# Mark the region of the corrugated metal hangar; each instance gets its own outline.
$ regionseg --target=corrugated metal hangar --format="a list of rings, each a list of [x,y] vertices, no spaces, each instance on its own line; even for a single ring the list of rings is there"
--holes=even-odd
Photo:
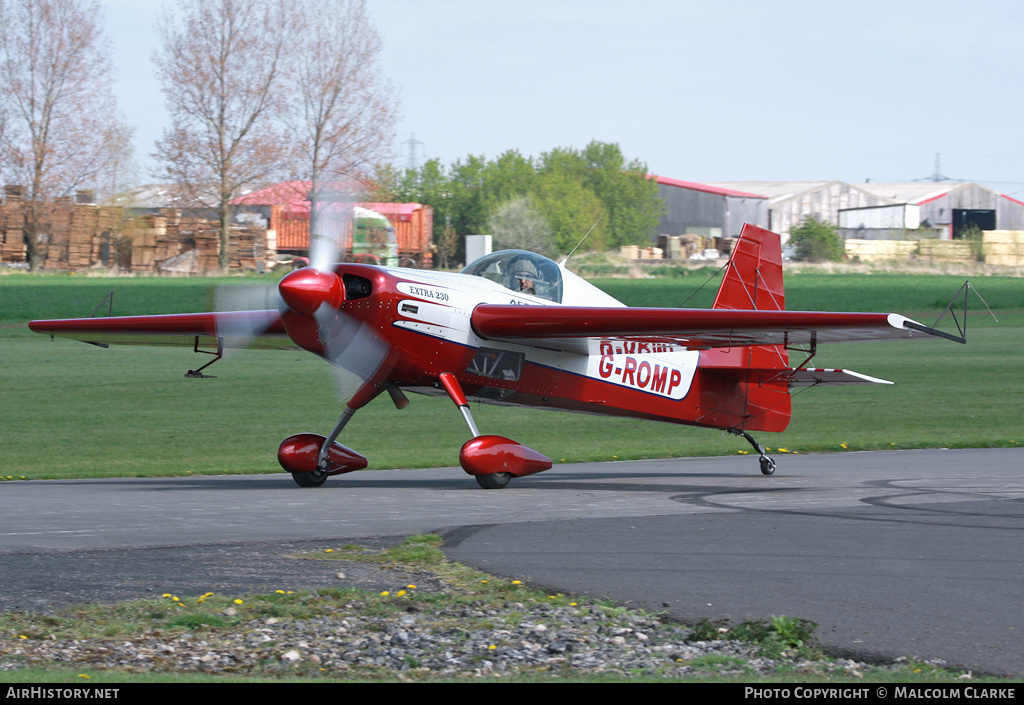
[[[659,233],[667,235],[699,234],[706,236],[738,237],[744,223],[766,226],[768,215],[766,196],[718,186],[678,180],[660,176],[648,175],[649,179],[655,180],[659,188],[659,194],[665,203],[666,209],[661,221]]]
[[[958,240],[971,225],[986,230],[1024,230],[1024,203],[975,183],[957,182],[865,183],[856,185],[838,181],[781,182],[775,181],[745,181],[704,184],[650,175],[656,181],[667,208],[658,233],[670,235],[693,233],[709,235],[708,229],[720,229],[717,234],[735,238],[745,222],[768,228],[787,237],[790,229],[808,216],[836,224],[845,238],[874,239],[918,239],[922,237]]]

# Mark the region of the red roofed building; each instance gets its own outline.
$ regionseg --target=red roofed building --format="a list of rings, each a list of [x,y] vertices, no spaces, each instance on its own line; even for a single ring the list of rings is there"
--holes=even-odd
[[[763,227],[768,225],[767,196],[721,187],[648,174],[648,179],[657,182],[659,189],[659,194],[667,207],[659,225],[659,234],[672,236],[691,234],[722,237],[738,237],[743,225],[747,223]]]

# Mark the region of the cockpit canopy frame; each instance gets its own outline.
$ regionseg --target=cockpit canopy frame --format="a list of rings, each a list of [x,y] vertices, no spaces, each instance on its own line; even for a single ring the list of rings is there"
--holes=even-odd
[[[486,278],[503,286],[516,293],[530,295],[557,303],[561,303],[563,294],[563,279],[561,270],[557,263],[547,257],[523,250],[502,250],[477,259],[462,270],[462,273]]]

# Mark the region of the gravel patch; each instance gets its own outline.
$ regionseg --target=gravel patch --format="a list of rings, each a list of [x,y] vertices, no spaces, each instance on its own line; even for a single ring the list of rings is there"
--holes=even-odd
[[[323,677],[421,678],[430,676],[489,677],[527,673],[605,673],[626,677],[634,675],[684,676],[709,673],[743,675],[775,673],[781,669],[825,675],[861,674],[868,666],[852,661],[812,660],[767,657],[752,645],[724,640],[690,641],[690,629],[635,612],[609,613],[600,608],[563,607],[509,602],[499,608],[464,607],[423,610],[422,603],[412,604],[405,613],[380,617],[360,613],[360,604],[341,603],[310,619],[262,619],[245,622],[230,630],[200,629],[172,636],[153,633],[130,637],[71,640],[22,640],[5,635],[0,670],[29,666],[112,669],[161,673],[194,672],[257,675],[305,675]]]
[[[866,663],[843,659],[807,659],[794,652],[770,655],[748,643],[725,640],[695,641],[691,629],[644,613],[588,603],[577,605],[506,601],[502,605],[473,601],[432,573],[390,569],[373,563],[295,559],[294,554],[342,544],[321,541],[248,545],[219,545],[115,550],[60,554],[4,554],[5,586],[0,589],[0,610],[48,614],[78,603],[106,604],[145,597],[164,601],[169,593],[188,601],[210,592],[232,597],[286,590],[309,591],[312,617],[262,617],[245,620],[245,607],[226,607],[224,615],[240,622],[228,627],[201,626],[187,631],[163,629],[122,636],[62,639],[39,630],[32,637],[0,631],[0,671],[33,666],[123,670],[162,673],[195,672],[254,675],[302,675],[333,678],[421,679],[440,676],[488,678],[528,673],[556,674],[605,673],[625,678],[636,675],[689,676],[699,674],[745,675],[801,672],[819,675],[860,675],[874,668]],[[401,542],[400,537],[357,542],[369,548],[385,548]],[[329,588],[354,588],[369,590],[365,597],[340,596]],[[444,593],[462,595],[461,605],[429,598]],[[381,610],[381,592],[389,591],[390,608]],[[397,591],[412,586],[402,599]]]

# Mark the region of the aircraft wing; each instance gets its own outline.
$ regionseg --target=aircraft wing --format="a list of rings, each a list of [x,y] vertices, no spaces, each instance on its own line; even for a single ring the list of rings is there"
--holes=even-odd
[[[527,306],[480,304],[472,313],[472,327],[479,337],[559,350],[577,349],[580,339],[593,338],[633,339],[685,346],[691,350],[759,345],[798,345],[816,343],[887,340],[931,336],[945,337],[965,344],[965,339],[926,326],[895,313],[816,312],[761,310],[636,308],[609,308],[566,306]]]
[[[277,310],[137,316],[42,320],[30,321],[29,328],[35,332],[103,346],[115,344],[157,346],[216,347],[220,338],[224,348],[298,349],[285,332]]]

